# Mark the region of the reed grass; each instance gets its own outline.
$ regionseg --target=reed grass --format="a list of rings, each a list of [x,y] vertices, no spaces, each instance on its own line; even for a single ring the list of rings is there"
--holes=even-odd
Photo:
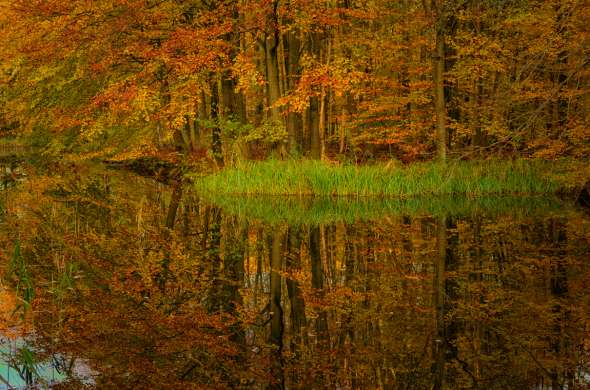
[[[215,194],[238,195],[271,195],[326,196],[408,198],[420,196],[451,196],[455,195],[470,196],[518,194],[523,195],[550,194],[560,190],[561,184],[556,178],[560,168],[558,163],[539,160],[487,161],[457,161],[444,164],[436,162],[424,163],[417,163],[405,166],[397,164],[353,165],[336,165],[326,162],[306,160],[292,160],[282,161],[271,160],[259,162],[245,162],[235,167],[225,169],[211,175],[195,178],[196,188],[202,192]]]
[[[35,296],[35,289],[33,285],[32,279],[27,269],[25,260],[21,253],[19,240],[15,241],[14,251],[9,263],[5,276],[9,280],[13,280],[16,288],[16,295],[20,298],[20,302],[17,306],[16,311],[22,308],[23,309],[22,316],[30,309]]]
[[[253,196],[214,195],[203,198],[209,203],[221,208],[226,212],[241,219],[254,220],[272,224],[307,225],[317,225],[340,222],[351,223],[362,221],[377,221],[388,218],[434,216],[461,217],[481,216],[493,218],[504,215],[521,218],[530,217],[541,214],[545,216],[552,213],[563,216],[572,210],[569,203],[552,196],[486,196],[471,198],[459,196],[447,197],[423,197],[407,199],[379,198],[355,198],[307,197]]]

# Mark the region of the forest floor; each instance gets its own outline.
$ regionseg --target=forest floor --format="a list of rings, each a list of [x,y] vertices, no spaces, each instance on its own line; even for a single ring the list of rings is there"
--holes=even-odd
[[[308,160],[293,160],[279,161],[275,160],[242,162],[233,167],[228,167],[207,176],[191,175],[198,190],[213,194],[238,195],[342,196],[357,197],[410,198],[420,196],[444,196],[455,195],[468,196],[503,195],[576,194],[590,177],[590,169],[586,162],[575,160],[550,161],[534,159],[487,160],[436,162],[424,162],[405,165],[395,162],[364,165],[341,164]]]

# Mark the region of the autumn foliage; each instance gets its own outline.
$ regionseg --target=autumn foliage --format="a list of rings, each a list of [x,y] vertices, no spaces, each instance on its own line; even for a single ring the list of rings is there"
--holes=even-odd
[[[173,147],[184,154],[209,155],[217,161],[299,153],[315,158],[342,156],[359,160],[388,156],[408,161],[432,157],[438,147],[463,156],[513,154],[554,158],[563,155],[585,156],[589,149],[590,36],[588,26],[590,6],[583,0],[478,1],[418,0],[338,1],[300,0],[184,1],[107,0],[103,1],[3,0],[0,4],[0,125],[4,131],[25,137],[55,153],[67,152],[147,154]],[[442,80],[433,72],[438,65],[444,69]]]

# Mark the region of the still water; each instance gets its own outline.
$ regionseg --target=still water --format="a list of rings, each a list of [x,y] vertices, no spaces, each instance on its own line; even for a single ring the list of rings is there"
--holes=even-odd
[[[270,389],[590,389],[590,214],[560,200],[543,198],[430,199],[405,201],[260,198],[216,198],[191,191],[189,186],[166,185],[125,172],[109,170],[97,165],[56,165],[20,165],[18,179],[8,177],[1,194],[0,241],[0,290],[0,388],[36,386],[40,388],[159,389],[223,388]]]

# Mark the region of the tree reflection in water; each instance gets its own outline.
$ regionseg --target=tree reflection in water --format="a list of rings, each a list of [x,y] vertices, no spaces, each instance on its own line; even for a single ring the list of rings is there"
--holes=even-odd
[[[2,224],[3,264],[8,265],[14,241],[18,239],[37,295],[28,314],[23,318],[38,350],[55,352],[88,361],[97,388],[306,388],[459,389],[588,388],[588,372],[590,219],[567,204],[551,208],[547,200],[521,201],[494,208],[494,200],[422,205],[360,201],[233,199],[211,203],[179,185],[169,187],[128,174],[81,166],[76,174],[40,173],[7,193]],[[60,385],[64,388],[79,386],[73,374]]]

